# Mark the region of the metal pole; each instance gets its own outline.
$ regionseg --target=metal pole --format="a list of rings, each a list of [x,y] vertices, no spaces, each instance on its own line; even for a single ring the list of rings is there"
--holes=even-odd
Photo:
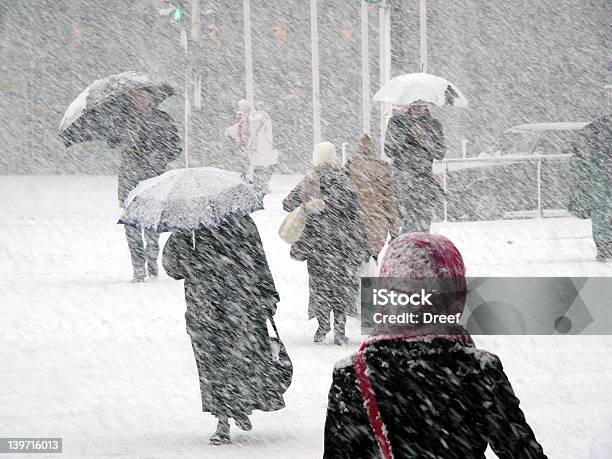
[[[254,95],[253,72],[252,55],[251,32],[251,15],[250,0],[243,0],[244,21],[244,41],[245,63],[246,96],[250,108],[254,110]]]
[[[370,126],[370,101],[371,97],[370,92],[369,54],[369,28],[368,5],[365,1],[361,0],[361,50],[362,94],[362,132],[369,134],[371,133]]]
[[[201,29],[200,10],[200,0],[191,0],[191,37],[194,42],[199,42]]]
[[[383,87],[390,79],[391,62],[390,43],[390,30],[391,26],[390,19],[390,6],[386,0],[383,0],[381,8],[379,10],[379,35],[380,47],[379,52],[380,64],[380,86]],[[380,135],[381,151],[380,149],[381,158],[384,158],[384,148],[387,123],[391,110],[391,105],[382,101],[380,104]]]
[[[420,8],[419,6],[420,20],[420,57],[421,71],[427,74],[428,70],[428,62],[427,39],[427,13],[426,0],[419,0]]]
[[[538,157],[537,164],[537,214],[538,218],[543,216],[542,215],[542,211],[541,190],[541,159],[542,158]]]
[[[185,167],[189,168],[189,131],[190,111],[189,88],[189,76],[190,72],[189,68],[188,49],[188,40],[187,33],[184,27],[181,30],[181,44],[183,49],[184,63],[184,112],[184,139],[185,161]]]
[[[448,207],[447,194],[447,185],[448,163],[446,159],[446,157],[442,160],[444,163],[443,186],[444,196],[444,222],[447,222]]]
[[[318,11],[317,4],[318,0],[310,0],[311,35],[312,87],[313,93],[313,136],[315,145],[321,142],[320,88],[319,75],[319,59],[318,26]]]
[[[196,110],[200,110],[202,108],[201,105],[201,84],[202,80],[201,75],[194,75],[194,87],[193,106]]]
[[[468,139],[463,138],[461,143],[462,147],[462,157],[464,160],[467,156],[467,151]]]

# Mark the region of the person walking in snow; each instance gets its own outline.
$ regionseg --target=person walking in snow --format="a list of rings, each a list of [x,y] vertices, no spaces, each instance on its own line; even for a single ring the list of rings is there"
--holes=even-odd
[[[357,293],[358,285],[357,273],[362,263],[369,259],[369,251],[363,228],[361,212],[350,178],[339,168],[335,146],[328,142],[322,142],[315,147],[313,155],[313,171],[304,178],[290,193],[283,202],[284,211],[290,212],[314,199],[321,199],[324,205],[321,211],[307,214],[302,237],[291,246],[291,257],[299,261],[307,261],[310,292],[308,318],[317,317],[318,328],[314,336],[314,342],[322,342],[331,329],[330,318],[332,311],[334,318],[334,343],[338,345],[346,344],[348,340],[345,334],[346,316],[351,310]]]
[[[236,217],[217,228],[173,233],[166,244],[163,255],[163,266],[169,276],[177,280],[184,279],[185,298],[187,303],[186,318],[187,332],[190,336],[199,376],[202,410],[216,416],[218,420],[217,431],[209,438],[212,444],[230,443],[230,417],[241,430],[251,430],[252,425],[249,417],[253,410],[272,411],[285,407],[283,397],[275,386],[269,384],[267,376],[273,364],[271,346],[266,324],[267,316],[274,316],[279,298],[267,261],[257,227],[250,216]]]
[[[251,108],[246,100],[242,99],[238,103],[238,111],[235,124],[226,130],[225,134],[235,142],[249,161],[245,175],[265,192],[267,192],[273,166],[277,163],[279,154],[278,150],[274,149],[271,118],[261,103],[256,104],[256,108]]]
[[[145,89],[138,89],[132,92],[126,105],[118,108],[113,121],[114,129],[108,135],[108,145],[120,147],[120,164],[118,172],[118,200],[121,208],[129,193],[143,180],[165,173],[168,164],[181,154],[181,146],[177,128],[171,117],[166,113],[153,107],[154,103],[154,96]],[[151,277],[157,277],[158,269],[159,235],[153,230],[142,230],[124,224],[126,237],[133,267],[133,282],[143,282],[147,274]]]
[[[592,235],[597,249],[596,260],[602,262],[612,262],[612,121],[609,114],[587,125],[581,132],[581,138],[576,147],[572,163],[573,183],[569,209],[580,218],[592,218]]]
[[[364,226],[369,245],[371,256],[376,260],[382,249],[389,233],[393,239],[399,234],[399,225],[392,170],[389,164],[380,158],[377,154],[375,145],[368,134],[364,134],[361,138],[354,156],[349,160],[346,166],[355,188],[359,204],[363,214]]]
[[[329,393],[324,442],[324,457],[336,459],[360,457],[476,459],[484,457],[488,443],[499,458],[542,459],[546,457],[525,419],[498,356],[476,349],[467,331],[456,325],[391,324],[385,321],[379,325],[355,355],[336,363]],[[449,287],[444,293],[432,297],[434,311],[445,314],[461,313],[464,308],[466,290],[465,269],[461,255],[452,242],[442,236],[423,233],[409,233],[400,236],[391,242],[381,265],[380,276],[388,279],[391,284],[399,278],[412,280],[416,292],[421,281],[426,285],[433,279]]]
[[[445,155],[445,147],[442,124],[430,114],[427,104],[421,101],[417,101],[404,108],[400,109],[390,118],[386,132],[385,147],[385,154],[392,159],[398,209],[402,233],[409,232],[429,232],[433,211],[443,199],[443,192],[433,176],[432,171],[433,161],[442,159]]]

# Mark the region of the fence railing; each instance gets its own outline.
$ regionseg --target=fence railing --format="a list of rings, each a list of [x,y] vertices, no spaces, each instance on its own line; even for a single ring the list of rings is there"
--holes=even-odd
[[[536,218],[543,217],[542,200],[542,176],[541,172],[542,160],[551,161],[565,161],[571,158],[572,154],[555,154],[541,155],[536,155],[507,156],[491,157],[452,158],[446,158],[434,162],[434,174],[436,170],[436,164],[442,164],[442,171],[444,195],[444,221],[447,221],[448,212],[447,195],[448,189],[447,184],[449,168],[449,164],[470,163],[475,163],[482,164],[480,167],[501,163],[537,162],[536,172],[537,190],[537,201]],[[527,212],[532,211],[532,209],[523,209]]]

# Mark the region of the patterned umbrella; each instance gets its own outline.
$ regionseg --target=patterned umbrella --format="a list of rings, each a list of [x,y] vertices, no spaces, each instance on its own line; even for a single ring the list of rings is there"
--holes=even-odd
[[[153,229],[159,232],[192,230],[217,227],[234,217],[247,215],[255,211],[263,209],[263,195],[257,187],[243,179],[239,173],[208,167],[199,167],[186,169],[176,169],[142,182],[130,193],[124,205],[124,214],[119,223],[147,229]]]

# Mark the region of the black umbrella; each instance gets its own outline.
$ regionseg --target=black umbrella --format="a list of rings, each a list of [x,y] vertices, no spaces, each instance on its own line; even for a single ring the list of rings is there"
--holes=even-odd
[[[107,139],[107,135],[114,129],[113,121],[123,108],[127,107],[127,98],[130,93],[139,89],[144,89],[150,92],[154,100],[154,106],[158,105],[167,98],[175,94],[175,90],[168,84],[164,82],[155,81],[147,75],[139,72],[128,71],[97,80],[85,89],[68,107],[60,124],[60,136],[67,147],[83,142],[99,139]]]

